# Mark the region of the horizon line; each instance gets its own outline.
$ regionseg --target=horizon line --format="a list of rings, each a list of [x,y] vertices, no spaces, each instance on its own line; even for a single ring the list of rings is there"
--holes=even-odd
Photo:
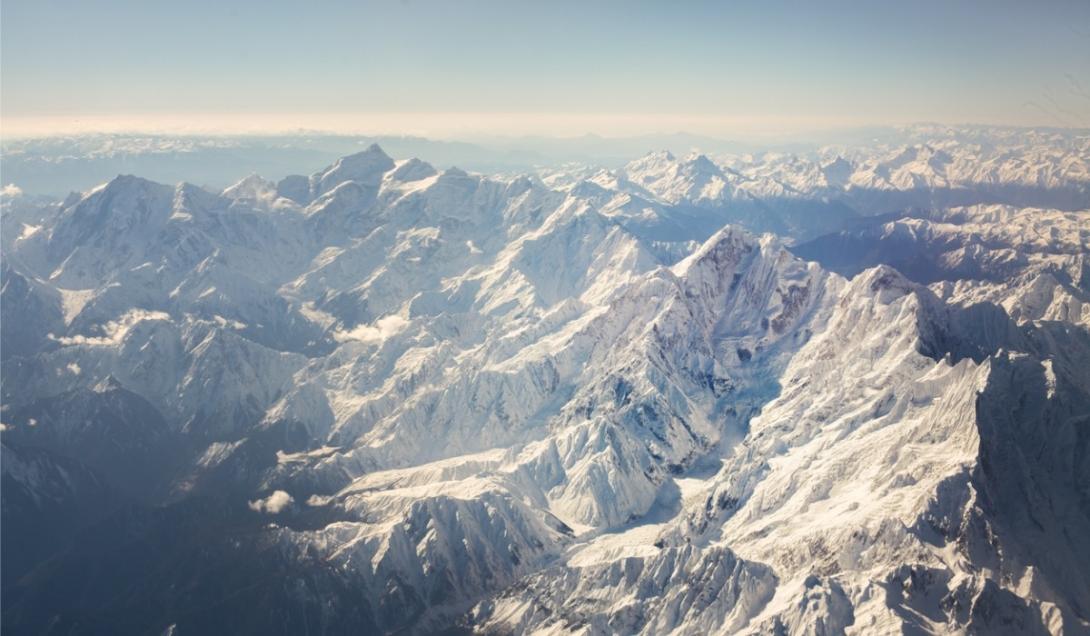
[[[25,139],[104,134],[169,135],[178,136],[282,136],[298,134],[316,134],[346,136],[396,136],[443,140],[457,140],[469,137],[545,137],[559,139],[575,139],[591,136],[616,139],[643,136],[689,134],[725,140],[771,139],[810,134],[832,134],[876,128],[891,129],[932,126],[1082,131],[1090,129],[1041,123],[906,120],[874,121],[830,117],[622,113],[433,112],[393,113],[362,112],[358,113],[275,113],[64,115],[3,116],[0,120],[0,139]]]

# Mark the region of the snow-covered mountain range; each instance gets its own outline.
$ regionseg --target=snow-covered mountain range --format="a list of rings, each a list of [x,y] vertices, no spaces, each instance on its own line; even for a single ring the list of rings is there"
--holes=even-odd
[[[15,633],[578,633],[583,634],[1090,633],[1090,141],[1089,137],[1048,132],[918,129],[908,144],[826,149],[809,155],[645,155],[618,169],[582,165],[516,176],[487,176],[390,157],[375,145],[312,174],[268,182],[255,174],[220,192],[123,176],[60,202],[4,193],[2,204],[3,625]]]

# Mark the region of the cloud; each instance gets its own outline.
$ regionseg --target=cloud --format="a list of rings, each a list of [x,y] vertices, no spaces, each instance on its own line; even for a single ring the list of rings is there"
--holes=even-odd
[[[294,500],[292,496],[283,490],[277,490],[264,499],[259,499],[248,502],[249,508],[257,512],[264,512],[270,514],[277,514],[292,505]]]
[[[108,322],[102,326],[103,336],[87,336],[78,334],[73,336],[57,336],[50,333],[49,338],[64,346],[75,345],[120,345],[131,328],[142,321],[151,320],[170,320],[170,315],[160,311],[151,311],[140,309],[131,309],[117,320]]]
[[[380,319],[371,325],[361,325],[349,331],[339,331],[334,335],[337,340],[342,342],[350,340],[371,343],[377,343],[397,334],[410,323],[399,315],[390,315]]]
[[[0,188],[0,196],[7,197],[17,197],[23,194],[23,190],[14,184],[9,184]]]

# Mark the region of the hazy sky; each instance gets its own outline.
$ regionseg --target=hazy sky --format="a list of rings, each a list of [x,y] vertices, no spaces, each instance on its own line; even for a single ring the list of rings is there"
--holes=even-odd
[[[5,135],[33,129],[119,127],[262,130],[303,127],[352,129],[356,132],[414,132],[444,137],[468,132],[620,134],[684,130],[723,135],[741,129],[770,131],[923,121],[1090,127],[1090,1],[708,2],[430,2],[309,2],[206,0],[164,1],[2,0],[2,114]]]

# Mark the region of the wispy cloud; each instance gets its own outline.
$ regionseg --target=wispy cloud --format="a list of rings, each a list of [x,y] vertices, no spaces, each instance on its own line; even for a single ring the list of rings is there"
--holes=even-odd
[[[380,319],[371,325],[362,325],[348,331],[340,331],[335,334],[336,339],[343,342],[353,340],[368,343],[378,343],[401,332],[410,322],[398,315],[390,315]]]
[[[265,498],[248,502],[249,508],[257,512],[264,512],[270,514],[278,514],[292,505],[294,501],[293,496],[282,490],[277,490]]]
[[[51,339],[63,345],[95,345],[100,346],[119,345],[133,326],[145,320],[169,320],[170,316],[164,312],[135,309],[129,311],[117,320],[108,322],[102,327],[103,335],[99,336],[90,336],[78,334],[71,336],[62,336],[50,335]]]

